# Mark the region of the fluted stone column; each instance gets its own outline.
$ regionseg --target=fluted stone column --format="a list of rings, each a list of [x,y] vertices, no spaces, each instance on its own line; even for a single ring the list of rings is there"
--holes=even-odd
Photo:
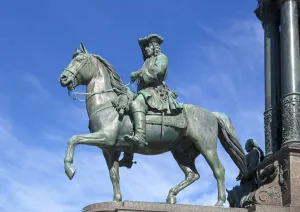
[[[262,22],[263,27],[264,31],[264,56],[265,78],[265,110],[264,114],[265,126],[265,155],[268,156],[280,149],[281,143],[281,120],[280,99],[281,95],[280,76],[280,45],[279,22],[279,16],[278,9],[276,1],[260,1],[259,7],[257,8],[255,12],[257,16]]]
[[[281,99],[282,105],[281,107],[282,111],[282,146],[300,144],[300,63],[299,40],[298,13],[297,6],[297,2],[294,0],[280,0],[280,16],[281,30],[280,34],[281,50],[281,91],[282,95]]]
[[[265,62],[265,114],[264,112],[265,120],[265,132],[266,156],[267,156],[280,149],[281,143],[281,129],[280,120],[281,116],[280,103],[281,92],[280,85],[280,46],[279,25],[276,19],[276,14],[268,14],[272,16],[264,22],[264,40]]]

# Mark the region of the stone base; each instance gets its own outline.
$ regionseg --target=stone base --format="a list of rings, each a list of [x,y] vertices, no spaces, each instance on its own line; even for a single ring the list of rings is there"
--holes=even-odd
[[[265,205],[274,206],[293,207],[295,208],[300,207],[300,145],[295,146],[287,146],[282,148],[259,164],[257,171],[263,179],[266,175],[266,181],[259,179],[263,182],[260,182],[261,186],[255,191],[242,198],[242,203],[243,207],[251,205]]]
[[[272,206],[260,205],[257,205],[253,206],[249,208],[248,207],[248,212],[300,212],[300,207],[288,207]]]
[[[169,204],[165,203],[145,202],[139,202],[125,201],[123,202],[110,202],[98,203],[86,206],[83,210],[83,212],[248,212],[248,209],[228,208],[221,207],[205,206],[188,205],[182,204]]]
[[[300,207],[290,207],[268,206],[256,205],[251,207],[247,209],[241,208],[229,208],[221,207],[205,206],[178,204],[157,203],[153,202],[139,202],[125,201],[123,202],[108,202],[98,203],[86,206],[83,210],[83,212],[300,212]]]

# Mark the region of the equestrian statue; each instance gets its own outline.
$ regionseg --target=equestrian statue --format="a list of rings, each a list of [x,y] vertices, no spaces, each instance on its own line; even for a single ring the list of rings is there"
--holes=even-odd
[[[198,106],[177,102],[177,94],[168,87],[165,81],[168,73],[168,57],[161,52],[161,45],[165,39],[156,34],[151,34],[138,40],[143,54],[144,64],[139,70],[130,74],[131,83],[137,82],[138,86],[137,93],[132,92],[122,81],[113,66],[101,56],[89,53],[82,42],[80,44],[81,48],[76,50],[69,65],[64,70],[59,79],[61,86],[67,88],[70,96],[75,99],[71,94],[85,94],[86,107],[89,119],[89,134],[77,135],[72,136],[68,141],[67,150],[64,160],[64,166],[67,176],[72,179],[76,170],[72,165],[75,147],[79,144],[96,146],[102,149],[108,168],[110,177],[113,187],[113,201],[122,201],[119,180],[119,166],[131,167],[134,153],[146,155],[157,155],[170,151],[185,175],[185,179],[170,190],[167,199],[168,203],[176,204],[176,195],[201,177],[195,167],[195,160],[201,153],[211,168],[218,185],[218,197],[216,206],[222,206],[226,200],[225,185],[225,171],[219,159],[217,151],[217,143],[218,139],[240,171],[239,177],[247,176],[247,169],[246,158],[229,117],[223,113],[217,112],[211,112]],[[86,93],[78,93],[73,90],[80,85],[86,85]],[[124,158],[119,161],[120,153],[124,153]]]

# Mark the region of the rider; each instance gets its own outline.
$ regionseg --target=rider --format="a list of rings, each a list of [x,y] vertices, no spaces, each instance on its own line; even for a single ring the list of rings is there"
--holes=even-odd
[[[163,38],[156,34],[151,34],[144,38],[140,38],[138,41],[143,53],[144,64],[141,69],[135,72],[131,73],[130,77],[132,83],[137,80],[138,88],[137,97],[130,104],[129,109],[134,120],[135,136],[127,135],[124,136],[125,141],[136,144],[141,148],[148,144],[145,139],[146,123],[146,114],[149,109],[153,111],[169,114],[180,111],[184,107],[176,101],[177,94],[169,89],[166,85],[165,80],[167,76],[168,68],[168,57],[161,52],[160,46],[163,42]]]

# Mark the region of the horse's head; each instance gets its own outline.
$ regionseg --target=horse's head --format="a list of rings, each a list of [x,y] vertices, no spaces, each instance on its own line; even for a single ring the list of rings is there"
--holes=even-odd
[[[64,70],[61,75],[59,79],[59,81],[62,87],[67,87],[69,91],[73,89],[79,85],[87,85],[93,77],[93,73],[90,72],[92,72],[91,65],[93,57],[92,55],[88,53],[83,43],[81,41],[80,45],[81,49],[80,50],[76,49],[75,53],[73,55],[72,60],[68,66]]]

